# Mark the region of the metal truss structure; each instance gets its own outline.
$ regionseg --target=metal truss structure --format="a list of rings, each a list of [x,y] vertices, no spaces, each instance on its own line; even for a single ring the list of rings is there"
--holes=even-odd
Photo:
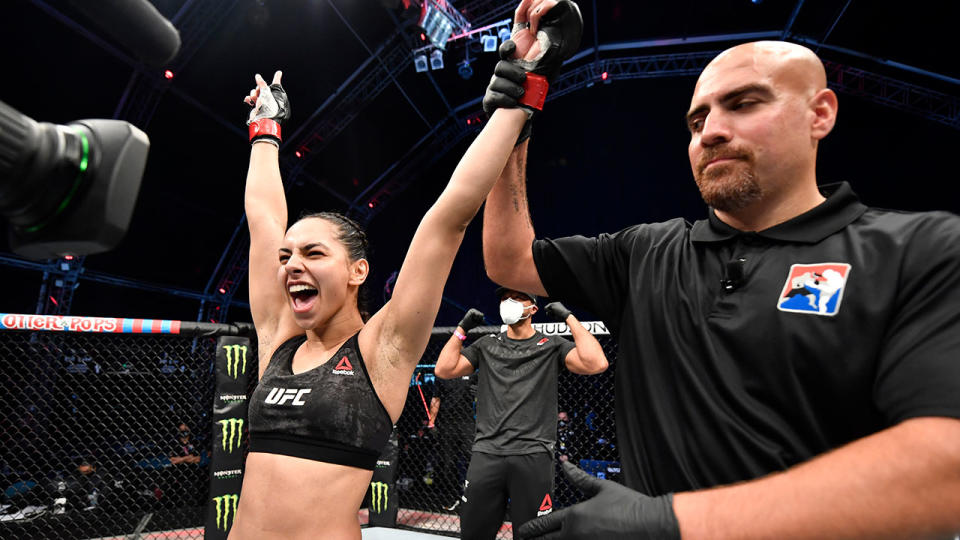
[[[34,0],[35,5],[100,46],[132,67],[133,71],[114,113],[113,118],[127,121],[145,131],[161,100],[170,88],[170,82],[159,69],[153,69],[133,60],[91,32],[86,28],[40,0]],[[187,0],[171,21],[179,30],[181,45],[177,55],[168,67],[174,75],[184,67],[217,27],[223,16],[237,4],[239,0]],[[44,270],[36,310],[36,314],[49,314],[68,315],[72,306],[73,295],[83,270],[84,257],[60,259],[47,265]],[[194,105],[201,106],[193,100]]]
[[[366,223],[388,202],[392,193],[399,193],[406,186],[390,183],[374,191],[383,179],[392,178],[393,167],[387,170],[359,196],[351,200],[311,175],[306,169],[309,163],[371,103],[391,84],[396,85],[412,107],[417,107],[396,80],[396,76],[411,66],[414,43],[404,28],[398,28],[332,93],[284,143],[284,151],[294,148],[295,158],[285,152],[280,164],[285,184],[306,183],[317,186],[347,205],[348,214]],[[245,230],[247,221],[242,216],[204,291],[209,298],[217,298],[216,302],[207,301],[201,304],[198,320],[225,322],[236,286],[247,274],[249,238]],[[428,167],[471,131],[460,127],[466,125],[465,120],[458,121],[457,113],[452,112],[440,122],[431,128],[430,132],[405,155],[400,169],[409,170]],[[515,0],[476,0],[464,4],[461,12],[475,16],[472,24],[485,24],[511,11],[515,5]],[[464,18],[459,24],[465,28],[471,25]],[[433,153],[433,146],[440,146],[441,153]],[[417,149],[424,146],[423,154],[417,157]]]
[[[371,54],[286,141],[281,165],[286,183],[311,183],[347,205],[351,216],[367,224],[420,175],[469,135],[478,132],[485,118],[478,98],[449,109],[448,114],[354,199],[347,198],[306,171],[307,165],[392,83],[426,123],[416,104],[398,83],[396,77],[412,65],[412,50],[417,45],[403,27],[398,29],[373,50],[365,46]],[[783,30],[601,45],[597,42],[568,61],[568,70],[554,82],[548,100],[600,83],[643,78],[696,76],[718,51],[636,56],[621,56],[630,52],[654,46],[684,45],[764,39],[789,39],[817,49],[821,48],[957,84],[958,80],[823,44],[846,9],[845,5],[819,42],[790,31],[805,0],[798,0]],[[31,268],[45,272],[37,312],[68,313],[73,289],[81,278],[201,300],[198,320],[225,322],[230,305],[243,305],[232,298],[247,271],[249,241],[245,218],[241,218],[203,292],[187,291],[83,270],[81,259],[32,263],[0,254],[0,264]],[[825,61],[830,86],[840,92],[913,114],[960,130],[960,98],[833,61]],[[144,128],[168,89],[238,135],[243,131],[226,122],[187,95],[174,88],[158,73],[153,73],[40,0],[32,2],[133,67],[134,71],[114,115]],[[173,20],[181,31],[182,49],[170,69],[180,69],[238,0],[188,0]],[[513,13],[517,0],[468,0],[460,3],[461,25],[478,27]],[[449,5],[443,0],[437,0],[436,5]],[[438,86],[439,97],[447,102]]]
[[[63,259],[40,262],[31,261],[14,256],[0,254],[0,264],[10,267],[40,272],[44,274],[44,283],[48,276],[53,276],[60,282],[54,281],[53,286],[60,288],[64,287],[77,288],[81,281],[87,281],[96,282],[118,287],[128,288],[207,302],[216,301],[217,299],[201,292],[142,281],[90,270],[82,267],[82,262],[74,264],[77,258],[71,260]],[[50,307],[38,305],[37,314],[44,314],[67,315],[70,307],[55,309],[57,303],[52,303],[54,307]],[[248,307],[248,303],[235,301],[234,304],[243,307]],[[44,298],[44,291],[41,291],[41,301],[50,302],[49,298]]]

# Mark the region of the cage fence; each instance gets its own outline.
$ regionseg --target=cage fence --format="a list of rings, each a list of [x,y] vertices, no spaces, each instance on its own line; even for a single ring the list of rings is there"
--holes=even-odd
[[[208,506],[212,450],[218,430],[212,419],[215,385],[216,335],[125,334],[7,330],[0,332],[0,352],[6,376],[0,399],[0,538],[99,538],[175,531],[178,538],[202,538]],[[434,375],[435,360],[454,329],[437,327],[411,381],[405,408],[396,426],[398,458],[391,492],[398,509],[395,526],[445,536],[458,537],[460,501],[474,433],[476,408],[476,376],[443,381]],[[558,508],[577,502],[582,495],[566,483],[558,464],[567,458],[594,475],[620,480],[613,411],[613,373],[616,363],[616,344],[598,322],[590,325],[612,365],[605,373],[587,377],[560,371],[554,506]],[[382,495],[370,490],[359,515],[364,523]],[[472,331],[467,341],[500,329],[486,326]],[[563,325],[536,325],[546,333],[558,333]],[[501,528],[498,538],[512,538],[509,522]]]
[[[0,333],[0,354],[5,375],[4,391],[0,395],[0,538],[101,538],[156,530],[179,531],[179,538],[202,538],[209,479],[214,384],[213,361],[216,351],[216,328],[228,325],[208,325],[208,335],[5,330]]]
[[[395,483],[399,503],[397,526],[459,537],[459,509],[475,428],[477,374],[457,379],[444,380],[434,376],[434,367],[439,354],[454,328],[435,328],[425,353],[413,376],[404,411],[397,423],[399,457]],[[620,481],[620,468],[614,420],[613,387],[617,345],[601,323],[585,323],[603,347],[611,366],[605,373],[591,376],[581,376],[562,369],[558,382],[558,429],[555,453],[554,507],[559,508],[578,502],[583,496],[567,482],[559,467],[562,460],[569,460],[595,476]],[[479,337],[501,330],[492,326],[474,329],[468,335],[467,346]],[[567,332],[564,324],[534,324],[546,334],[562,334]],[[509,509],[504,524],[497,538],[512,538]],[[436,408],[431,426],[431,406]]]

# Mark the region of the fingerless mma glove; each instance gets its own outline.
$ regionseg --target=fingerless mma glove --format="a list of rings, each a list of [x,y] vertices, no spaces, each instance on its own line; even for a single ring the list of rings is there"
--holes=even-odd
[[[251,144],[261,140],[266,140],[278,146],[282,140],[281,131],[281,126],[290,116],[290,107],[287,95],[281,84],[272,84],[262,91],[259,97],[260,105],[251,112],[247,122],[249,137]]]

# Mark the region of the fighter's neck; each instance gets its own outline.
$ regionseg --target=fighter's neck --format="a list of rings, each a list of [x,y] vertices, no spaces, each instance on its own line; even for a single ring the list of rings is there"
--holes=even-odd
[[[527,339],[531,337],[536,333],[529,319],[527,319],[519,323],[507,326],[507,337],[511,339],[520,340]]]

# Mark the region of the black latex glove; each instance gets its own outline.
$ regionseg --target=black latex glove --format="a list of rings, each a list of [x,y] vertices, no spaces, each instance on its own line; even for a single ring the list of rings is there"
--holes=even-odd
[[[656,497],[649,497],[611,481],[595,478],[568,462],[563,462],[562,466],[565,474],[573,485],[592,498],[525,523],[517,532],[520,539],[556,540],[680,540],[679,525],[672,508],[672,494]]]
[[[477,309],[471,308],[465,315],[458,325],[460,327],[466,332],[478,326],[484,322],[484,314]]]
[[[546,314],[552,319],[558,322],[565,322],[568,316],[569,316],[573,313],[560,302],[553,302],[546,305],[545,308]]]
[[[519,107],[518,100],[524,93],[523,83],[526,77],[526,70],[516,64],[511,60],[517,47],[512,40],[505,40],[498,49],[501,60],[496,66],[483,99],[483,108],[488,117],[493,115],[494,111],[499,108],[515,108]],[[517,141],[518,144],[529,138],[532,130],[532,120],[533,110],[525,109],[528,114],[528,118]]]

